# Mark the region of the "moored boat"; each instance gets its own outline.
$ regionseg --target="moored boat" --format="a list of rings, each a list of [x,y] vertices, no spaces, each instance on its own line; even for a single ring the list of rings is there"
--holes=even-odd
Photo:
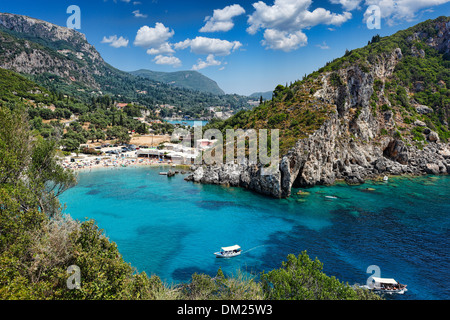
[[[392,293],[403,294],[407,291],[407,285],[402,284],[391,278],[386,278],[372,277],[373,281],[373,282],[364,287],[366,287],[376,292],[392,294]]]
[[[218,258],[229,258],[237,256],[241,254],[242,252],[241,247],[238,245],[233,245],[235,246],[226,247],[222,247],[220,251],[219,252],[215,252],[214,255]]]

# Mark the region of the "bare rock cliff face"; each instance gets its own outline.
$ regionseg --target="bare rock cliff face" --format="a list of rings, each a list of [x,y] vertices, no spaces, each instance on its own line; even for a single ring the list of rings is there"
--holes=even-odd
[[[48,72],[69,80],[87,84],[95,88],[99,88],[93,76],[102,74],[105,63],[95,48],[87,42],[85,35],[75,30],[59,26],[40,20],[24,16],[5,13],[0,13],[0,30],[11,32],[17,35],[25,35],[28,37],[18,41],[0,33],[0,41],[6,49],[1,52],[0,67],[5,69],[9,69],[16,72],[36,75]],[[42,43],[43,47],[32,42],[37,39],[37,43]],[[47,47],[50,44],[51,48]]]
[[[422,174],[441,174],[450,173],[450,145],[438,143],[438,139],[428,144],[422,151],[413,146],[407,146],[404,141],[380,134],[381,128],[388,128],[394,125],[393,114],[374,112],[370,104],[375,79],[385,79],[391,76],[397,64],[402,58],[402,52],[398,47],[390,54],[378,57],[378,61],[372,65],[369,72],[362,71],[358,65],[339,70],[338,74],[342,84],[334,87],[330,82],[330,73],[322,74],[322,88],[314,93],[315,97],[336,106],[334,114],[315,132],[307,138],[299,140],[296,144],[282,159],[277,172],[269,176],[261,174],[263,167],[233,164],[193,167],[194,172],[186,180],[195,182],[239,186],[267,195],[278,198],[289,197],[293,188],[332,184],[337,180],[344,180],[350,184],[361,184],[367,179],[377,178],[381,175]]]

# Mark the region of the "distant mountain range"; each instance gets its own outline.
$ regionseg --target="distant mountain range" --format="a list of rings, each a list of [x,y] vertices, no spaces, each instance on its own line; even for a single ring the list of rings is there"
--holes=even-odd
[[[186,110],[200,109],[212,106],[225,106],[233,108],[240,108],[248,106],[247,101],[248,97],[236,95],[225,95],[215,82],[197,72],[163,73],[139,70],[137,75],[119,70],[105,62],[94,46],[88,43],[85,35],[75,30],[55,25],[45,21],[25,16],[7,13],[0,13],[0,68],[8,69],[26,76],[47,89],[63,93],[89,102],[94,97],[108,94],[115,100],[127,102],[137,102],[147,106],[154,106],[158,104],[171,104]],[[203,90],[199,91],[200,86]]]
[[[256,92],[250,95],[249,97],[254,98],[258,98],[258,99],[262,96],[264,100],[270,100],[272,99],[273,91],[269,91],[265,92]]]
[[[161,72],[152,71],[150,70],[141,69],[136,71],[130,72],[131,74],[152,80],[169,84],[174,86],[188,89],[195,90],[202,92],[211,93],[217,95],[224,95],[225,93],[217,84],[216,82],[200,73],[196,71]]]

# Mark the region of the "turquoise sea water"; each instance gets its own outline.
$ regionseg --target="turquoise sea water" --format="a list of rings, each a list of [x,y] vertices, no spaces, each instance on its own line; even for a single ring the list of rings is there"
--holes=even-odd
[[[324,265],[324,272],[350,284],[364,284],[370,275],[366,271],[370,265],[378,265],[382,277],[394,278],[408,286],[409,291],[395,299],[450,299],[450,238],[450,176],[443,177],[391,178],[388,183],[367,183],[362,186],[348,186],[342,183],[331,187],[316,187],[305,190],[311,194],[282,200],[267,198],[244,189],[184,182],[182,174],[171,178],[158,174],[168,168],[121,168],[79,173],[79,184],[62,195],[60,200],[67,205],[66,213],[79,220],[94,219],[112,241],[116,242],[124,258],[140,271],[156,274],[169,283],[187,282],[194,272],[215,275],[220,266],[226,274],[236,274],[237,270],[253,274],[279,267],[288,254],[306,250],[311,258],[318,257]],[[212,254],[221,247],[239,244],[243,250],[243,255],[232,259],[218,259]],[[338,199],[327,199],[330,194]],[[371,192],[365,188],[375,188]]]

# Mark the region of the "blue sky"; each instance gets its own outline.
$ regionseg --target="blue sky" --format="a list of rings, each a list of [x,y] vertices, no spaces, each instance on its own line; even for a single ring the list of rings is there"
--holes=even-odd
[[[81,32],[85,34],[89,42],[95,46],[105,60],[116,68],[126,71],[145,69],[160,71],[196,70],[216,81],[225,92],[248,95],[257,91],[272,91],[276,85],[292,82],[321,67],[327,62],[343,55],[345,51],[364,46],[376,34],[386,36],[425,20],[450,14],[450,0],[263,0],[259,1],[187,0],[53,0],[45,1],[15,0],[1,2],[0,11],[25,15],[65,26],[70,15],[65,12],[70,5],[78,5],[81,11]],[[380,14],[380,29],[369,29],[367,25],[372,13],[368,8],[376,4]]]

